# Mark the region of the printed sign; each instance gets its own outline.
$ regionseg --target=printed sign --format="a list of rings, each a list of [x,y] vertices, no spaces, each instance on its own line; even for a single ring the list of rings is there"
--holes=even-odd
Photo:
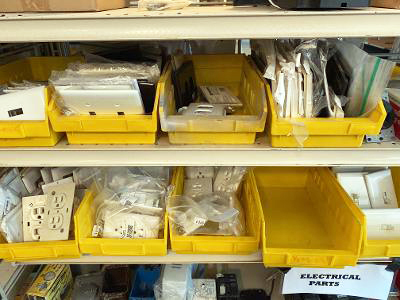
[[[336,294],[378,299],[387,299],[390,291],[394,273],[385,270],[386,265],[363,264],[353,267],[346,267],[342,269],[308,268],[292,268],[285,276],[283,287],[283,294],[311,293],[318,294]]]

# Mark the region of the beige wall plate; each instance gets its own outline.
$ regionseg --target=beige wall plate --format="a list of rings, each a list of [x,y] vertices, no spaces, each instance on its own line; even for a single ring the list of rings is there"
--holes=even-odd
[[[47,190],[48,194],[23,198],[22,202],[23,208],[23,225],[24,241],[43,241],[68,240],[72,212],[72,208],[75,190],[75,185],[72,181],[67,183],[50,186]]]

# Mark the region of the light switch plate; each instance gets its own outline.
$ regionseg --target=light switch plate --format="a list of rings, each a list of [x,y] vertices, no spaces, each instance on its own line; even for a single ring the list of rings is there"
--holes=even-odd
[[[213,178],[214,176],[214,167],[197,167],[193,166],[195,167],[185,167],[185,172],[186,178],[190,179],[209,178]]]
[[[48,190],[48,194],[23,198],[22,202],[23,210],[23,223],[24,241],[55,241],[68,240],[72,211],[72,207],[74,198],[75,184],[73,183],[67,183],[51,186]]]
[[[368,192],[371,205],[372,208],[398,208],[398,204],[390,169],[380,171],[364,175]]]
[[[365,173],[359,172],[357,173],[337,173],[337,178],[340,183],[349,196],[352,198],[353,202],[361,208],[371,208],[371,206],[367,189],[364,177]]]
[[[183,194],[192,198],[201,195],[205,195],[213,193],[212,178],[200,178],[198,179],[186,179],[184,182],[184,189]]]

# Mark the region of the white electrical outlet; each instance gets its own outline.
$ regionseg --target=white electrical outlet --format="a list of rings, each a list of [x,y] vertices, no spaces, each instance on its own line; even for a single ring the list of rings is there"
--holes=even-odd
[[[22,202],[23,206],[23,223],[24,241],[43,241],[66,240],[68,239],[70,225],[71,219],[75,188],[75,184],[71,182],[52,186],[47,190],[48,194],[23,198]]]
[[[372,173],[364,176],[366,183],[370,201],[372,208],[398,208],[398,204],[396,195],[393,183],[390,169]]]
[[[122,212],[116,213],[113,211],[106,211],[104,219],[104,223],[103,238],[119,238],[123,239],[128,238],[158,238],[158,234],[160,229],[161,218],[158,216],[152,216],[133,213],[128,213]]]
[[[355,204],[357,204],[361,208],[371,208],[371,205],[366,185],[364,177],[365,173],[337,173],[336,175],[338,180],[344,189],[347,193],[352,199]]]
[[[201,178],[197,179],[186,179],[184,182],[184,190],[183,194],[192,198],[200,195],[204,195],[211,194],[213,190],[212,182],[212,178]]]
[[[190,179],[209,178],[213,178],[214,176],[214,167],[185,167],[185,172],[186,178]]]

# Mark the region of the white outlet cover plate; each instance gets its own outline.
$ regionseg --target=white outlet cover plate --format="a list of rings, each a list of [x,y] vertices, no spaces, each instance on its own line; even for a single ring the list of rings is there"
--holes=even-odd
[[[366,216],[367,230],[367,236],[369,240],[389,240],[393,239],[397,240],[400,239],[400,209],[395,209],[364,209],[363,212]]]
[[[68,240],[72,211],[75,189],[75,183],[66,183],[52,186],[48,190],[48,194],[30,197],[26,197],[22,199],[23,207],[23,221],[24,241],[55,241]]]
[[[197,179],[186,179],[184,182],[184,189],[183,194],[192,198],[200,195],[204,195],[211,194],[213,190],[212,179],[213,178],[201,178]]]
[[[190,179],[203,178],[213,178],[214,176],[214,167],[198,167],[195,166],[191,167],[185,167],[185,172],[186,178]]]
[[[398,204],[390,169],[372,173],[364,175],[371,205],[372,208],[398,208]]]
[[[361,208],[371,208],[371,206],[367,189],[364,177],[364,173],[360,172],[358,173],[337,173],[337,178],[340,183],[344,189],[356,205],[357,204]]]

